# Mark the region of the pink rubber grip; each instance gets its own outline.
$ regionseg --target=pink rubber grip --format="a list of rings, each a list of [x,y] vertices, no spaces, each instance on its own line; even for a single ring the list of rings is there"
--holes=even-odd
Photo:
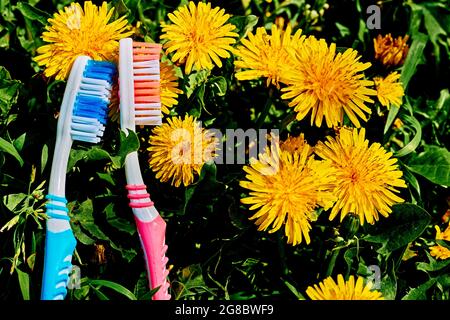
[[[168,259],[165,255],[168,247],[165,243],[165,237],[166,223],[159,214],[154,220],[147,222],[142,221],[135,216],[136,223],[141,240],[146,259],[150,288],[152,289],[160,287],[158,291],[153,296],[152,300],[168,300],[172,297],[168,293],[169,284],[167,278],[169,272],[166,267]]]

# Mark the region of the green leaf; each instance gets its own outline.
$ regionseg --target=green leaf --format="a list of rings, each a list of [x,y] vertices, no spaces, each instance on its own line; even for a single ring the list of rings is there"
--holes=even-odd
[[[402,82],[405,92],[412,77],[416,72],[417,66],[422,62],[423,52],[427,43],[428,39],[426,35],[421,33],[417,33],[411,45],[406,59],[402,68],[401,76],[399,81]]]
[[[190,203],[192,203],[194,197],[199,198],[199,197],[206,198],[209,205],[211,205],[211,199],[215,194],[219,194],[224,187],[223,183],[217,181],[216,177],[217,175],[217,169],[215,164],[212,160],[203,165],[202,169],[200,173],[199,178],[197,182],[187,187],[185,191],[185,195],[183,209],[180,214],[184,215]]]
[[[79,161],[85,158],[87,152],[86,150],[78,149],[71,149],[70,152],[68,161],[67,172],[70,172],[77,163]]]
[[[417,66],[422,62],[423,56],[423,52],[426,46],[428,39],[426,35],[418,32],[415,36],[410,48],[406,59],[402,68],[400,80],[404,88],[405,92],[412,77],[416,72]],[[396,117],[400,109],[398,106],[392,105],[390,109],[384,129],[384,134],[388,131]]]
[[[23,160],[12,143],[9,142],[0,137],[0,151],[3,151],[11,155],[12,156],[19,162],[20,166],[23,166],[24,162]]]
[[[410,142],[401,149],[396,152],[395,155],[397,157],[402,157],[407,155],[416,150],[417,147],[419,146],[422,139],[422,128],[420,123],[415,117],[407,115],[404,115],[401,117],[405,124],[409,124],[414,128],[415,132],[415,134],[413,138]]]
[[[93,286],[92,287],[92,288],[99,299],[99,300],[104,301],[110,300],[106,295],[97,288]]]
[[[148,280],[146,272],[141,272],[138,280],[134,288],[133,292],[135,296],[136,296],[138,300],[151,300],[151,297],[148,297],[149,290],[148,287]]]
[[[384,134],[386,134],[390,128],[392,124],[396,118],[398,113],[400,109],[401,108],[395,105],[391,105],[391,107],[390,107],[386,122],[384,129]]]
[[[93,212],[93,205],[91,199],[87,199],[78,206],[77,210],[72,211],[74,221],[78,221],[83,228],[88,231],[91,236],[97,239],[104,240],[110,240],[100,229],[94,221]]]
[[[237,30],[233,30],[239,34],[239,39],[242,38],[246,37],[246,36],[248,32],[252,32],[253,28],[257,25],[258,21],[258,17],[254,15],[248,15],[244,16],[234,16],[229,19],[228,22],[236,26]]]
[[[188,76],[188,82],[186,86],[186,90],[185,90],[187,98],[190,98],[193,93],[194,93],[197,88],[198,91],[198,87],[202,86],[207,81],[209,74],[210,76],[210,71],[208,70],[202,70],[192,73]]]
[[[392,262],[388,268],[386,275],[381,279],[381,292],[385,300],[395,300],[395,299],[397,292],[397,278],[395,272],[395,263]]]
[[[450,265],[450,259],[442,260],[437,260],[433,257],[430,255],[428,251],[426,251],[427,256],[429,261],[428,263],[424,262],[420,262],[416,264],[416,269],[419,270],[426,272],[433,272],[438,271]]]
[[[106,206],[104,212],[106,215],[107,222],[112,226],[118,230],[121,231],[125,232],[131,235],[135,234],[136,230],[136,229],[135,225],[129,222],[129,221],[116,216],[114,207],[114,203],[111,203]]]
[[[115,181],[114,180],[111,176],[111,174],[107,173],[103,173],[97,172],[97,174],[100,179],[105,181],[114,186],[116,185]]]
[[[200,264],[194,264],[186,267],[182,270],[180,275],[178,281],[181,284],[180,289],[176,294],[175,299],[179,299],[191,295],[197,291],[203,291],[205,287],[205,282],[203,276],[202,269]]]
[[[128,262],[132,261],[135,257],[137,254],[137,252],[133,249],[125,249],[120,246],[115,244],[114,242],[110,240],[109,243],[113,249],[119,252],[120,252],[121,256]]]
[[[212,77],[208,82],[209,85],[211,86],[212,90],[213,93],[218,96],[223,96],[226,94],[227,88],[227,82],[225,78],[221,76],[217,76],[219,77]]]
[[[107,151],[102,149],[98,147],[93,147],[87,151],[85,155],[88,160],[96,161],[101,160],[110,160],[111,156],[110,155]]]
[[[23,193],[18,193],[16,194],[10,194],[3,197],[3,202],[6,207],[12,212],[14,212],[17,207],[27,196],[27,194]]]
[[[188,186],[185,190],[184,199],[183,211],[182,209],[181,215],[187,214],[186,213],[187,207],[193,196],[195,191],[195,185],[190,185],[192,186]]]
[[[283,281],[283,282],[294,295],[298,300],[306,300],[304,296],[299,292],[297,290],[293,285],[286,280]]]
[[[120,158],[121,167],[125,162],[125,159],[128,154],[132,152],[134,152],[138,150],[140,146],[139,140],[137,135],[134,131],[130,130],[127,129],[127,133],[123,132],[125,131],[120,131],[120,145],[118,153],[118,155]]]
[[[51,18],[50,17],[48,13],[38,9],[25,2],[19,2],[16,6],[17,9],[21,12],[24,17],[29,19],[33,21],[37,21],[43,25],[47,25],[47,19]]]
[[[446,38],[447,36],[446,32],[441,26],[434,16],[425,8],[423,8],[424,21],[425,29],[426,29],[434,48],[434,54],[436,59],[436,63],[439,64],[440,62],[440,41]],[[445,45],[444,41],[441,42]]]
[[[18,276],[19,284],[23,300],[30,300],[30,283],[29,274],[21,271],[19,268],[14,269],[16,270]]]
[[[121,294],[131,300],[137,300],[136,296],[133,293],[123,286],[117,283],[111,281],[103,280],[89,280],[89,284],[93,286],[103,286],[111,289]]]
[[[401,162],[399,161],[400,166],[401,164],[401,170],[403,173],[403,178],[412,188],[412,189],[416,191],[418,197],[420,197],[421,193],[421,190],[420,185],[417,179],[414,174],[412,174],[410,170]]]
[[[386,254],[402,247],[413,241],[421,235],[431,220],[431,216],[421,207],[407,203],[403,204],[398,204],[393,206],[393,211],[389,217],[377,223],[375,230],[371,231],[369,229],[369,235],[362,239],[367,241],[382,244],[382,247],[376,251],[381,254]]]
[[[19,91],[22,85],[20,81],[15,80],[11,80],[11,77],[7,69],[0,65],[0,119],[7,115],[12,105],[16,103]]]
[[[41,174],[42,174],[46,166],[48,159],[48,146],[45,144],[44,144],[42,149],[41,156]]]
[[[437,184],[445,186],[450,186],[450,154],[447,149],[434,146],[426,146],[425,151],[419,154],[415,154],[406,164],[409,170],[424,177],[430,181]]]
[[[14,140],[13,144],[17,151],[20,152],[22,151],[25,141],[26,135],[26,133],[23,133],[23,134]]]
[[[78,241],[85,245],[93,245],[95,242],[95,240],[90,237],[83,232],[80,225],[79,224],[71,223],[71,226],[75,236]]]
[[[402,299],[403,300],[427,300],[426,292],[429,289],[436,283],[436,278],[435,280],[434,278],[429,280],[423,284],[417,287],[410,290]]]
[[[337,28],[339,31],[341,37],[344,38],[347,36],[351,35],[350,29],[347,27],[343,25],[338,22],[335,22],[335,24]]]

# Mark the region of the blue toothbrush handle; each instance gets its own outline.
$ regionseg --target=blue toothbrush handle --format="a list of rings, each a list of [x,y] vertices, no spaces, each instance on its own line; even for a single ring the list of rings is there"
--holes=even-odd
[[[67,293],[67,286],[70,273],[72,269],[72,256],[76,246],[76,240],[70,227],[60,232],[54,232],[47,227],[45,243],[44,268],[41,295],[41,300],[63,300]],[[58,206],[51,202],[57,197],[50,195],[46,197],[51,200],[46,204],[47,210],[47,215],[52,219],[60,219],[69,220],[68,215],[63,215],[56,213],[59,211],[66,211],[66,208],[61,206],[61,201]]]

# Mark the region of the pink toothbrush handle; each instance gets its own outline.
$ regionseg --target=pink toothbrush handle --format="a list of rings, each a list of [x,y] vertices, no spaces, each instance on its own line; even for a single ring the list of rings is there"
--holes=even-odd
[[[169,272],[166,267],[168,259],[165,255],[168,246],[165,243],[165,237],[166,223],[159,214],[154,220],[147,222],[142,221],[137,217],[135,215],[135,219],[145,256],[146,261],[150,287],[152,289],[160,287],[158,291],[153,295],[153,300],[169,300],[171,296],[168,293],[169,284],[167,278]]]

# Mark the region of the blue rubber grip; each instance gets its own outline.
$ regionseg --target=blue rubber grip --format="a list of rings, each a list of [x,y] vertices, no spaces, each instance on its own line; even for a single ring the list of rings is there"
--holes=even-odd
[[[70,273],[72,268],[71,259],[76,246],[76,240],[71,229],[60,232],[53,232],[48,229],[47,228],[45,244],[44,267],[41,295],[41,300],[60,300],[64,299],[67,293],[67,286]],[[55,210],[60,210],[60,206],[53,205],[51,203],[47,205],[47,214],[53,219],[67,219],[68,217],[63,215],[54,213]],[[59,199],[54,199],[60,202],[64,202]],[[51,195],[48,199],[53,200]]]
[[[48,230],[46,233],[46,239],[44,263],[44,269],[41,296],[41,300],[52,300],[61,295],[63,300],[67,293],[67,287],[69,276],[72,266],[71,261],[64,261],[68,256],[72,256],[76,246],[76,240],[71,229],[70,229],[60,233],[54,233]]]

